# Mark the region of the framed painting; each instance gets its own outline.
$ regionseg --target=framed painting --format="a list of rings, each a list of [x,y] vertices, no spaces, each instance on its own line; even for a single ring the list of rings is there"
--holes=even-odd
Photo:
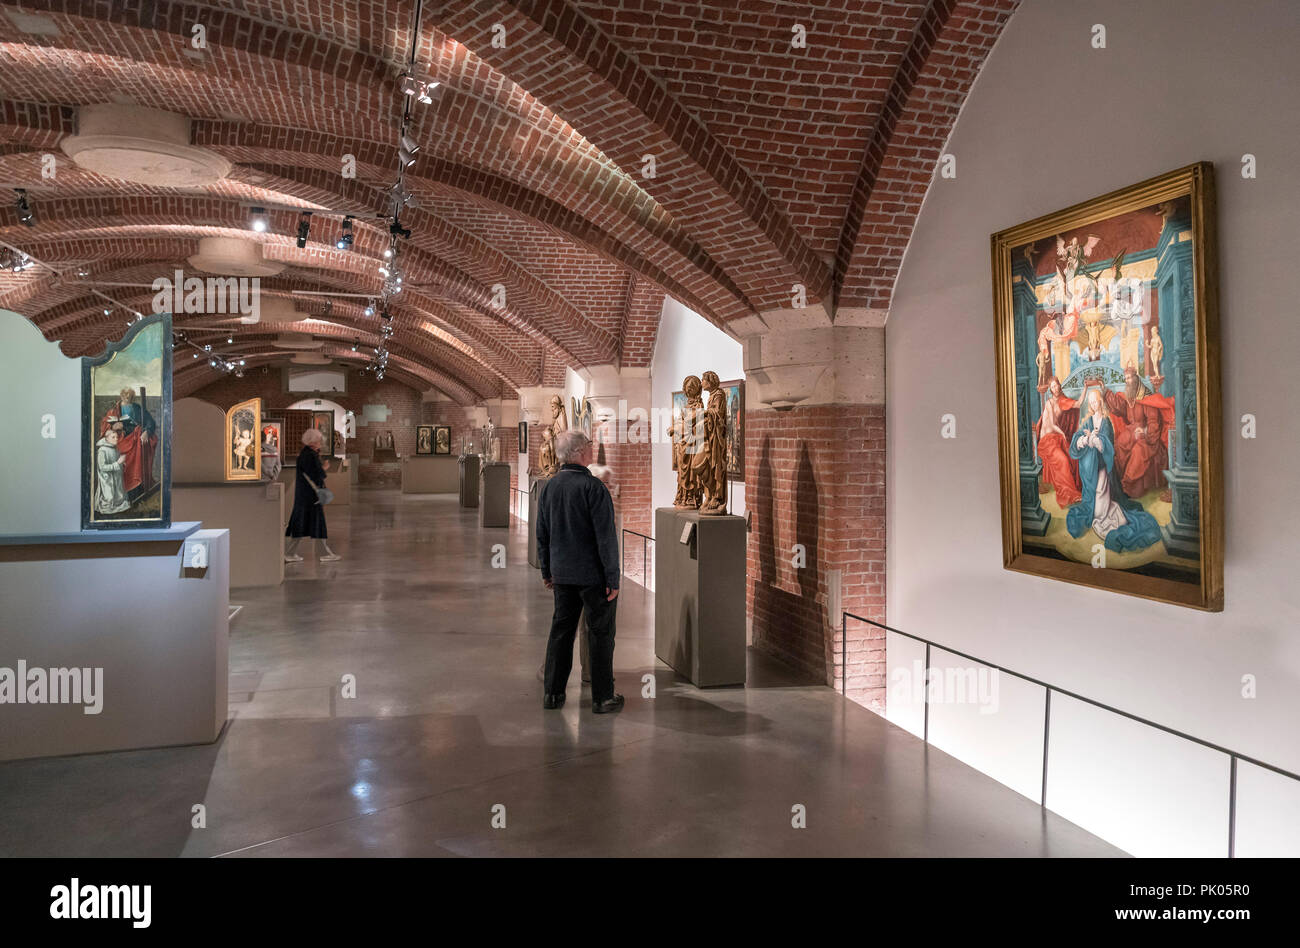
[[[334,412],[330,410],[312,410],[312,426],[320,432],[323,438],[321,449],[322,456],[334,456]]]
[[[283,421],[263,418],[261,426],[260,450],[264,460],[269,456],[282,456],[283,426]]]
[[[434,426],[434,455],[451,455],[451,427],[444,425]]]
[[[171,525],[170,492],[172,403],[171,314],[160,314],[135,322],[119,342],[109,344],[102,355],[82,359],[82,529],[167,528]]]
[[[1223,609],[1223,534],[1221,408],[1213,166],[1201,162],[994,234],[991,239],[996,337],[998,425],[1004,567],[1126,594],[1212,611]]]
[[[590,440],[593,436],[593,415],[590,399],[584,397],[582,400],[573,395],[571,399],[572,411],[572,423],[574,428],[580,431]]]
[[[229,481],[257,480],[261,478],[262,459],[259,436],[262,426],[260,398],[253,398],[237,404],[227,411],[225,437],[225,479]]]
[[[727,475],[729,480],[744,481],[744,451],[743,434],[744,412],[744,380],[733,380],[721,382],[721,388],[727,399]]]
[[[682,421],[684,417],[687,401],[684,391],[674,391],[672,395],[671,411],[672,445],[672,470],[677,472],[678,468],[679,445],[681,440]]]
[[[428,425],[421,425],[417,427],[415,455],[434,455],[434,426]]]
[[[529,437],[528,424],[525,420],[518,423],[518,454],[522,456],[527,455],[529,451]]]

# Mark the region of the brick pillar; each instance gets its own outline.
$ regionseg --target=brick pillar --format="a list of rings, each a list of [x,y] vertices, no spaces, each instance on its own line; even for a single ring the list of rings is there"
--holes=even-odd
[[[839,689],[842,675],[841,608],[877,621],[885,622],[885,482],[884,329],[877,326],[805,325],[800,328],[756,334],[745,337],[747,390],[746,435],[746,505],[752,516],[748,547],[749,604],[753,646]],[[847,639],[848,697],[883,712],[886,684],[884,631],[850,620]],[[781,325],[775,314],[764,314],[769,327]]]

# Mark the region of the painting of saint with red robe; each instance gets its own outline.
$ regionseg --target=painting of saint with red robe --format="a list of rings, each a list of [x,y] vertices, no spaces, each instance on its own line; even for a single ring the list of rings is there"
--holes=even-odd
[[[171,373],[170,316],[155,316],[134,324],[120,342],[110,345],[103,355],[83,360],[83,421],[87,452],[83,474],[83,528],[167,526],[170,522],[168,473]]]

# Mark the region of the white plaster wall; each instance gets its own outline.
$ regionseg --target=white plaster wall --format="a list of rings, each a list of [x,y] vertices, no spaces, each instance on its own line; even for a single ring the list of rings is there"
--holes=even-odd
[[[1006,28],[964,107],[946,151],[956,156],[958,176],[933,181],[898,280],[887,330],[888,476],[888,606],[889,624],[1291,770],[1300,772],[1300,686],[1300,584],[1294,580],[1300,518],[1293,488],[1300,463],[1300,422],[1285,396],[1300,343],[1300,324],[1291,287],[1300,129],[1294,94],[1300,86],[1300,6],[1268,0],[1092,0],[1080,4],[1025,0]],[[1214,161],[1218,181],[1226,524],[1225,611],[1211,614],[1005,571],[1001,549],[989,247],[990,233],[1198,160]],[[1097,811],[1087,828],[1140,852],[1159,852],[1159,840]],[[1053,729],[1053,783],[1068,772],[1056,762],[1094,750]],[[1131,757],[1149,771],[1176,764],[1152,741],[1149,754]],[[1259,418],[1259,439],[1242,440],[1240,418],[1249,411]],[[939,438],[940,416],[957,414],[958,438]],[[1244,181],[1239,171],[1246,152],[1258,158],[1258,179]],[[1241,678],[1249,673],[1258,679],[1258,698],[1243,699]],[[1107,26],[1107,49],[1091,48],[1091,26]],[[1254,823],[1293,818],[1280,812],[1248,815]],[[1113,728],[1114,741],[1129,742],[1129,729]]]
[[[670,297],[666,296],[651,367],[652,408],[658,408],[662,423],[652,432],[652,503],[655,508],[671,506],[676,492],[676,476],[672,469],[671,445],[665,434],[671,416],[672,392],[679,390],[683,379],[690,374],[698,376],[712,368],[723,381],[744,377],[742,345],[699,315]],[[731,482],[731,513],[741,515],[745,513],[745,485],[741,482]]]

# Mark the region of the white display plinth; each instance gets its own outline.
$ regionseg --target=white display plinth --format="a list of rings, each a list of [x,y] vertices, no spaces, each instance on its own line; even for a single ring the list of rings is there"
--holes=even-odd
[[[40,757],[211,742],[218,737],[227,719],[229,534],[226,530],[198,530],[195,523],[180,523],[165,531],[112,531],[40,537],[5,537],[0,546],[0,601],[5,602],[5,621],[0,627],[0,668],[15,670],[21,660],[28,670],[89,669],[102,680],[100,713],[87,714],[83,703],[7,703],[0,705],[0,760]],[[201,570],[182,567],[185,540],[207,542],[207,567]]]

